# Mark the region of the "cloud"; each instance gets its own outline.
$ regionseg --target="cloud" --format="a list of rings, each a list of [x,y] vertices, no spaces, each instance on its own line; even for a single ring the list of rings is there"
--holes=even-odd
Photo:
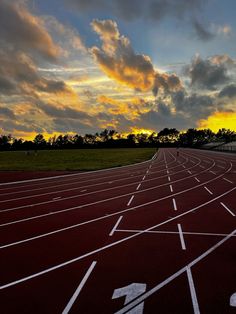
[[[198,38],[203,41],[207,41],[212,40],[215,36],[216,35],[211,32],[198,21],[196,19],[193,23],[194,28],[196,32]]]
[[[190,65],[185,67],[185,73],[190,77],[191,81],[191,86],[197,88],[203,89],[214,90],[219,86],[224,84],[228,82],[230,78],[228,71],[228,66],[231,59],[227,56],[223,55],[224,56],[216,56],[203,60],[200,56],[196,56],[192,61]]]
[[[218,29],[213,33],[210,32],[208,27],[201,23],[199,21],[202,16],[203,8],[208,1],[200,0],[145,0],[147,1],[139,0],[93,0],[89,1],[83,0],[66,0],[66,4],[71,6],[75,10],[82,15],[85,12],[92,14],[104,13],[109,16],[129,22],[135,21],[142,18],[145,21],[157,22],[158,23],[165,19],[170,18],[189,24],[191,24],[197,36],[200,40],[207,41],[213,39],[217,33]],[[227,31],[225,27],[224,31]]]
[[[199,119],[203,119],[211,114],[217,109],[215,101],[215,98],[207,95],[200,95],[195,93],[193,94],[188,95],[187,93],[183,91],[178,91],[180,92],[173,93],[172,96],[173,105],[174,105],[176,112],[179,112],[184,114],[190,120],[192,124],[196,124],[196,123]]]
[[[16,118],[14,112],[10,109],[6,107],[0,107],[0,116],[4,116],[2,117],[10,119],[14,119]]]
[[[231,84],[227,86],[226,86],[220,91],[219,96],[220,97],[227,97],[232,98],[236,97],[236,84]]]
[[[177,90],[181,88],[181,83],[179,78],[174,74],[159,73],[154,68],[150,58],[146,55],[136,54],[133,49],[128,38],[124,36],[120,35],[116,22],[109,20],[94,20],[91,24],[94,31],[99,35],[102,42],[102,48],[94,47],[91,50],[92,54],[102,70],[111,78],[115,80],[139,91],[144,91],[144,92],[152,90],[155,96],[160,88],[166,92]]]
[[[55,62],[58,57],[60,52],[60,48],[54,43],[51,37],[45,28],[43,20],[38,17],[31,14],[28,10],[24,0],[15,1],[1,0],[0,5],[0,37],[1,45],[9,44],[13,49],[17,50],[33,52],[37,54],[51,62]]]

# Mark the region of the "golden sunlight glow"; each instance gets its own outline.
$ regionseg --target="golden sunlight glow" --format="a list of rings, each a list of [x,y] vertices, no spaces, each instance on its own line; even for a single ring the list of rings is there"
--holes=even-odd
[[[219,129],[224,128],[236,131],[236,112],[217,112],[215,113],[204,120],[200,120],[199,123],[199,129],[201,129],[210,128],[212,131],[217,132]]]
[[[136,134],[142,134],[140,133],[150,135],[154,132],[155,134],[155,131],[154,130],[141,128],[136,127],[132,127],[131,132],[131,133]]]

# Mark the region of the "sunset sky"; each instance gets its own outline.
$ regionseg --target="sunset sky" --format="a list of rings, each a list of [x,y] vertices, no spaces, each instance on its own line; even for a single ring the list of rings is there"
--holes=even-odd
[[[181,131],[190,128],[211,128],[215,131],[224,127],[236,130],[236,0],[49,0],[0,0],[0,134],[11,134],[16,137],[32,138],[38,133],[43,133],[46,137],[61,133],[75,133],[82,134],[99,132],[105,128],[114,129],[120,132],[159,131],[165,127],[176,128]]]

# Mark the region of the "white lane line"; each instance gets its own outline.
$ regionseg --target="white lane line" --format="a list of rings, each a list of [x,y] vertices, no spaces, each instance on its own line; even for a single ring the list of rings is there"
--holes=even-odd
[[[118,226],[123,217],[124,216],[120,216],[117,221],[110,233],[109,236],[113,236],[113,235],[116,230],[116,229]]]
[[[205,167],[201,165],[198,166],[201,167],[203,169],[205,169]]]
[[[140,190],[139,189],[141,185],[141,183],[137,186],[136,190]]]
[[[193,306],[194,314],[200,314],[200,311],[198,302],[195,288],[192,275],[191,269],[190,267],[186,267],[187,274],[190,290],[192,302]]]
[[[134,195],[132,195],[128,203],[127,202],[127,206],[131,206],[130,205],[134,197]]]
[[[233,184],[233,182],[226,178],[223,178],[223,180],[224,180],[232,184]]]
[[[229,239],[236,233],[235,229],[233,232],[229,234],[223,239],[206,251],[201,255],[187,265],[180,269],[162,282],[158,284],[150,290],[140,296],[133,301],[128,304],[120,310],[114,313],[115,314],[122,314],[126,313],[131,309],[140,303],[144,301],[149,297],[168,284],[186,271],[187,271],[188,268],[192,267],[196,264],[214,251]]]
[[[168,175],[168,181],[171,181],[170,177]]]
[[[7,288],[13,286],[40,276],[50,272],[68,265],[78,261],[92,255],[110,248],[134,238],[168,223],[195,211],[200,208],[211,203],[216,200],[228,194],[236,189],[236,187],[221,195],[216,197],[209,201],[195,207],[181,214],[167,220],[163,222],[148,228],[140,232],[111,243],[79,256],[48,268],[41,271],[22,278],[6,284],[0,286],[0,291]],[[236,233],[236,228],[233,232],[219,242],[213,247],[204,253],[190,264],[188,266],[193,266],[195,262],[200,260],[213,251]],[[130,209],[124,211],[128,211],[132,209]],[[137,208],[141,206],[136,206]],[[101,220],[100,218],[96,220]]]
[[[142,181],[144,181],[146,177],[146,175],[144,175],[144,178],[143,176]]]
[[[167,172],[168,175],[170,173],[168,169],[166,170]]]
[[[112,184],[113,182],[114,181],[109,181],[108,184]]]
[[[226,168],[220,165],[215,165],[219,168],[225,169]]]
[[[186,166],[184,165],[181,166],[184,168],[186,168]]]
[[[204,186],[205,190],[210,194],[213,195],[213,192],[209,190],[206,186]]]
[[[62,197],[57,197],[53,198],[53,200],[57,200],[61,198]]]
[[[173,188],[171,184],[170,187],[170,191],[173,192]]]
[[[193,178],[198,182],[200,182],[200,181],[197,177]]]
[[[208,171],[211,173],[215,175],[216,175],[216,172],[212,171]]]
[[[189,174],[193,174],[192,173],[189,169],[188,172]]]
[[[82,193],[88,191],[85,189],[83,190],[79,191]]]
[[[172,200],[174,208],[174,210],[177,210],[177,207],[175,199],[173,198]]]
[[[195,164],[195,161],[191,160],[189,161],[194,164]]]
[[[72,296],[62,313],[63,314],[68,314],[77,298],[85,284],[93,270],[97,262],[95,261],[93,261],[86,273],[81,282]]]
[[[233,216],[235,216],[235,214],[222,202],[219,203]]]
[[[146,172],[146,176],[149,172],[149,171],[148,169]]]
[[[211,233],[193,232],[183,232],[183,235],[190,235],[207,236],[220,237],[224,237],[228,235],[224,233]],[[157,234],[168,234],[179,235],[179,232],[177,231],[148,231],[144,233]],[[116,232],[133,233],[139,233],[143,230],[133,229],[126,230],[124,229],[116,229]],[[236,237],[236,235],[232,236],[235,237]]]
[[[184,239],[182,230],[181,225],[182,224],[177,224],[178,228],[179,235],[181,244],[182,250],[186,250],[186,247]]]

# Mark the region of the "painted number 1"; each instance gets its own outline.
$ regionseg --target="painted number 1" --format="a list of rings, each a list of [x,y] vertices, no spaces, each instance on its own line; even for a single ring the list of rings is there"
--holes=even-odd
[[[115,289],[113,294],[112,299],[120,298],[121,297],[126,296],[125,299],[124,305],[125,305],[133,300],[146,291],[146,284],[137,283],[133,283],[129,285],[121,288]],[[126,313],[127,314],[143,314],[144,304],[144,302],[141,303]]]

